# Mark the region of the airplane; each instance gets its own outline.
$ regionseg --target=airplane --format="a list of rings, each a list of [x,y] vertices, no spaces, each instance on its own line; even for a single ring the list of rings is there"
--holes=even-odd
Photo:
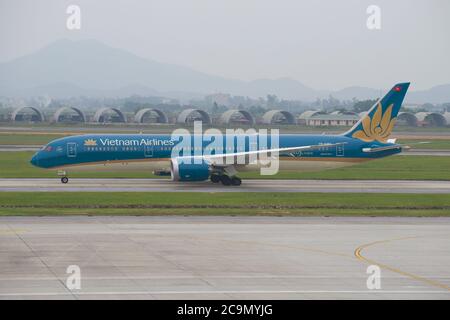
[[[57,171],[62,183],[68,183],[68,171],[85,169],[90,170],[146,170],[155,169],[154,173],[161,175],[170,175],[173,181],[204,181],[209,180],[214,183],[221,183],[226,186],[239,186],[243,182],[238,176],[239,172],[260,168],[261,164],[248,161],[240,164],[230,160],[242,156],[249,158],[253,155],[278,155],[280,170],[306,170],[342,167],[393,155],[402,152],[403,146],[389,138],[410,83],[396,83],[350,130],[338,135],[280,134],[277,147],[271,147],[271,139],[265,147],[261,143],[251,144],[252,134],[242,136],[244,142],[242,146],[227,145],[226,135],[223,136],[222,148],[209,151],[211,138],[202,140],[200,148],[195,146],[195,136],[183,137],[178,140],[167,134],[90,134],[64,137],[50,142],[34,154],[30,162],[35,166]],[[182,140],[193,142],[194,147],[188,147],[181,156],[173,156]]]

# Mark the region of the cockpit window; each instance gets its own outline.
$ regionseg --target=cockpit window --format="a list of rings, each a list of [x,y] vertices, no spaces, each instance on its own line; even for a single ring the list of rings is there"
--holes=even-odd
[[[53,150],[53,147],[48,145],[47,146],[43,146],[41,149],[42,151],[46,151],[49,152]]]

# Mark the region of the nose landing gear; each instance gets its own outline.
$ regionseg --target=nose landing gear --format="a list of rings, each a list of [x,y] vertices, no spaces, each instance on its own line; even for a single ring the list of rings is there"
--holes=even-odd
[[[67,184],[69,180],[67,176],[67,173],[64,171],[59,171],[57,172],[58,176],[62,177],[61,178],[61,183],[66,184]]]

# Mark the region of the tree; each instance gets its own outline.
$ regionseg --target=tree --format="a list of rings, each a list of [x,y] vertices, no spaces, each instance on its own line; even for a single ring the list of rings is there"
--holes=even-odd
[[[251,114],[256,115],[260,115],[264,114],[267,110],[264,108],[258,105],[256,106],[251,106],[248,110]]]
[[[214,101],[212,108],[212,112],[213,114],[217,114],[219,110],[219,107],[216,101]]]
[[[357,101],[353,106],[353,110],[358,113],[362,112],[367,111],[377,102],[377,99],[372,100],[368,99],[368,100]]]
[[[267,97],[267,106],[270,107],[274,107],[278,106],[279,101],[277,96],[275,95],[268,94]]]
[[[218,105],[216,101],[215,100],[211,109],[213,115],[214,114],[220,114],[226,111],[227,111],[227,107],[226,107],[223,105]]]
[[[425,103],[420,107],[424,108],[424,109],[429,111],[434,108],[434,105],[430,103]]]

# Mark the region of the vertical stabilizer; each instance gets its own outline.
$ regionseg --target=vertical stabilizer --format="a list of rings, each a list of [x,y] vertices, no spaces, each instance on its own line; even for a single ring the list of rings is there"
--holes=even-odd
[[[387,142],[395,123],[398,114],[410,83],[399,83],[394,86],[381,100],[377,101],[375,105],[348,131],[343,135],[359,139],[366,142],[378,141],[381,142]]]

